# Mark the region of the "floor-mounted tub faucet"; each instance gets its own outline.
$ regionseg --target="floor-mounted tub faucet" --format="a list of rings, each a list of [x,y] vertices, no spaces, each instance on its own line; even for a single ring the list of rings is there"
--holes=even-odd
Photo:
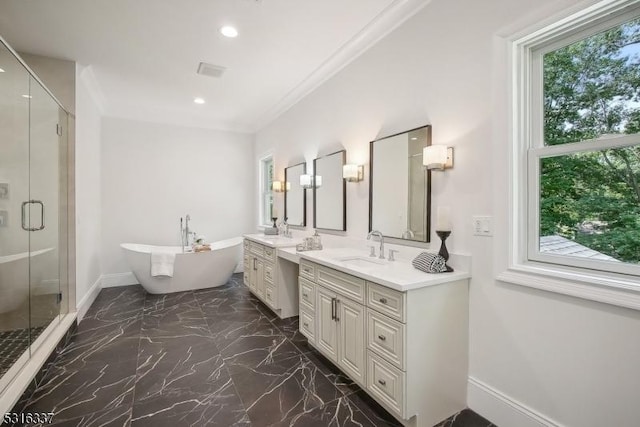
[[[367,240],[370,240],[372,236],[376,236],[379,237],[380,243],[380,251],[378,258],[383,259],[385,258],[384,251],[384,238],[381,232],[376,230],[372,230],[372,231],[368,233]]]

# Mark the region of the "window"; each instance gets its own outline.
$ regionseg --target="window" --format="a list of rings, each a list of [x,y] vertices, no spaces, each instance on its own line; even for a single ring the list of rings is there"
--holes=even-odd
[[[270,225],[273,211],[273,184],[274,168],[272,155],[260,160],[260,207],[260,225]]]
[[[514,254],[510,264],[556,270],[603,277],[603,272],[615,279],[605,284],[637,284],[640,273],[640,6],[634,1],[607,0],[513,42],[514,75],[513,156],[514,185],[512,195],[514,209],[512,214]]]

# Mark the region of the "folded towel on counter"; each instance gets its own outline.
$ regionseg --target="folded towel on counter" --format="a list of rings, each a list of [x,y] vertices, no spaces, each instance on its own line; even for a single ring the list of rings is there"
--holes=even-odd
[[[446,272],[447,270],[446,262],[444,258],[438,254],[434,254],[426,252],[422,252],[412,261],[412,265],[417,269],[423,271],[427,273],[439,273]]]
[[[151,276],[155,277],[160,276],[164,276],[173,277],[175,259],[176,255],[175,253],[163,252],[151,252]]]

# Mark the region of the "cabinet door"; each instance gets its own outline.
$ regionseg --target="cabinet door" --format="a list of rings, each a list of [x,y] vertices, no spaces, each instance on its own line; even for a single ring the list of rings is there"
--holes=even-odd
[[[338,337],[339,341],[338,350],[338,366],[342,368],[351,378],[365,385],[366,360],[365,347],[365,309],[362,305],[344,298],[338,297],[337,307],[338,317]]]
[[[259,259],[256,262],[257,269],[256,272],[256,292],[260,297],[264,298],[265,294],[265,287],[264,272],[265,274],[264,266],[264,262]]]
[[[335,293],[328,291],[322,287],[318,286],[317,291],[316,312],[315,310],[316,322],[316,344],[319,349],[323,351],[325,356],[331,360],[337,363],[337,326],[337,322],[333,319],[334,307],[334,301],[336,297]]]

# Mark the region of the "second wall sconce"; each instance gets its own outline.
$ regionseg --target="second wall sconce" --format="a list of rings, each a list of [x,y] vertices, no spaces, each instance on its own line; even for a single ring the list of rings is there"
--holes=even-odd
[[[442,171],[453,167],[453,147],[448,147],[444,145],[431,145],[423,148],[423,165],[429,170],[437,170]]]
[[[364,179],[364,165],[348,164],[344,164],[343,167],[343,178],[348,182],[358,182]]]
[[[316,188],[320,188],[322,185],[322,176],[316,175],[314,176],[305,174],[300,176],[300,184],[303,189],[311,189],[315,186]]]

